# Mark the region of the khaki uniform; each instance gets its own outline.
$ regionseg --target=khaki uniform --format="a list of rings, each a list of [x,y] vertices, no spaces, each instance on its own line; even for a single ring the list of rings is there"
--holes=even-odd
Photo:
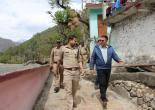
[[[53,80],[53,86],[56,87],[60,87],[60,85],[63,85],[63,67],[61,64],[58,69],[58,65],[60,61],[61,54],[62,52],[61,53],[61,48],[54,47],[51,52],[50,59],[50,69],[52,66],[52,71],[54,75]]]
[[[74,49],[67,47],[69,46],[64,46],[62,49],[62,58],[64,70],[63,76],[64,74],[64,86],[66,91],[67,105],[67,110],[72,110],[73,108],[73,103],[77,103],[75,101],[75,96],[77,91],[79,87],[80,74],[79,63],[80,62],[82,61],[81,55],[80,54],[78,48],[74,48]]]
[[[88,51],[86,47],[80,47],[80,52],[83,60],[82,61],[83,67],[86,68],[88,60],[89,55],[88,57],[89,54]]]

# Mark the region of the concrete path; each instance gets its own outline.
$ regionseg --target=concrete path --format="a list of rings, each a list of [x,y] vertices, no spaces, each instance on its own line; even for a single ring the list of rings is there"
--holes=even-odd
[[[88,81],[82,79],[80,82],[80,89],[77,94],[77,108],[74,108],[74,110],[103,110],[102,106],[99,100],[99,90],[95,90],[92,82]],[[108,103],[107,110],[137,110],[136,106],[125,99],[124,99],[112,91],[110,90],[108,90],[108,97],[109,101]],[[66,91],[62,90],[58,93],[54,93],[53,91],[53,87],[51,87],[48,98],[47,102],[46,102],[44,110],[66,110],[65,108],[66,104],[65,97],[65,92]]]

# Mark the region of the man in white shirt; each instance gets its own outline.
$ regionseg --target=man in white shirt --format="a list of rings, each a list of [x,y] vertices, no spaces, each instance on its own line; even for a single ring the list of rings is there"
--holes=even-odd
[[[108,38],[108,37],[104,35],[99,38],[98,43],[98,44],[100,44],[95,46],[91,57],[90,64],[90,69],[93,70],[94,70],[94,67],[96,67],[98,83],[99,83],[99,86],[101,97],[100,97],[103,103],[103,107],[106,107],[106,105],[108,101],[107,96],[106,98],[106,93],[108,86],[110,76],[111,72],[112,60],[113,59],[120,64],[124,63],[123,62],[118,56],[115,52],[113,48],[111,48],[113,47],[107,44]]]

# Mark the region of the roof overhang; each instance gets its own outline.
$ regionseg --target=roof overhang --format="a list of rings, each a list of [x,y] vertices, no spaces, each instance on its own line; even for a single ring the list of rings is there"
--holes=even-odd
[[[88,9],[93,9],[102,8],[103,7],[103,3],[96,4],[92,3],[86,3],[86,6],[84,6]]]

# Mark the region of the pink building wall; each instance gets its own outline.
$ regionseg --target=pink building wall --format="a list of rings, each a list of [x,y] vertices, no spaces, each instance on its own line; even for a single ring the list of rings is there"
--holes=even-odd
[[[49,74],[49,67],[47,66],[40,66],[42,67],[38,67],[30,69],[18,71],[6,74],[7,75],[0,76],[0,110],[32,110],[34,104],[38,96],[43,88],[45,82]]]

